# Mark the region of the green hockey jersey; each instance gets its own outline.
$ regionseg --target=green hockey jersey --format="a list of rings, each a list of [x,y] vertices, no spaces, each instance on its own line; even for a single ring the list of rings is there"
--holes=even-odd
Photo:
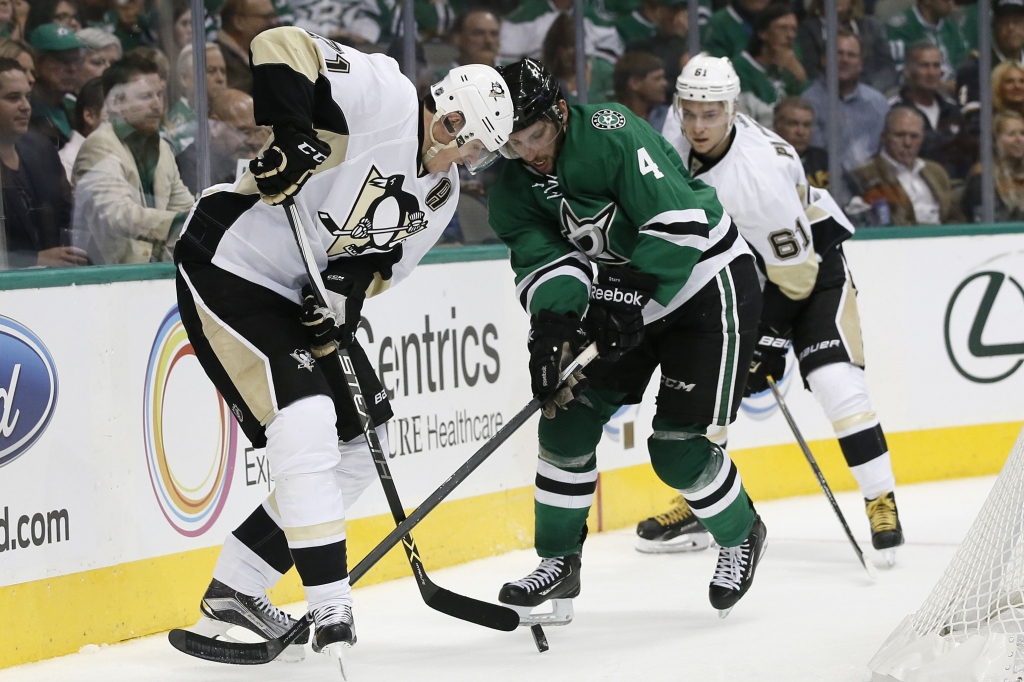
[[[892,17],[887,24],[887,34],[893,59],[898,69],[902,70],[907,48],[917,41],[928,40],[938,47],[942,56],[943,80],[952,80],[968,54],[968,49],[958,24],[950,20],[940,19],[935,26],[929,25],[915,6],[902,13]]]
[[[594,266],[630,264],[634,268],[657,276],[659,283],[654,299],[643,310],[648,324],[672,312],[696,293],[733,259],[750,252],[710,187],[690,176],[676,150],[644,121],[619,104],[570,106],[566,136],[553,176],[545,176],[519,162],[507,164],[489,196],[489,224],[509,248],[520,302],[529,314],[545,309],[582,315],[587,308]]]

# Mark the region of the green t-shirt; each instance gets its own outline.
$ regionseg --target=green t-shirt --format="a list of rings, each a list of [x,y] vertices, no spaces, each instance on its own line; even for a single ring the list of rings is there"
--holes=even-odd
[[[703,50],[716,57],[732,57],[746,49],[753,29],[743,20],[733,7],[730,5],[713,13],[703,33],[701,43]]]
[[[597,57],[589,58],[591,69],[591,77],[588,92],[588,104],[595,104],[615,101],[613,73],[614,75],[614,66],[607,60]],[[563,90],[566,95],[567,104],[578,104],[578,97],[571,90],[563,84]],[[573,88],[577,84],[573,83]]]
[[[960,22],[960,29],[966,46],[969,51],[977,50],[978,46],[979,33],[978,20],[978,9],[977,4],[971,4],[966,7]]]
[[[759,99],[769,105],[774,105],[787,96],[797,96],[801,94],[807,83],[798,81],[790,71],[774,65],[766,67],[758,63],[749,53],[744,50],[733,58],[733,63],[741,84],[741,92],[751,92]]]
[[[509,249],[519,298],[529,314],[545,309],[583,314],[589,301],[590,262],[600,266],[630,264],[633,268],[657,276],[659,283],[654,299],[668,312],[682,304],[691,294],[683,289],[700,260],[702,269],[713,268],[716,273],[734,257],[724,241],[732,231],[714,190],[689,174],[675,149],[653,128],[619,104],[571,106],[565,139],[556,166],[556,176],[543,176],[519,162],[507,163],[489,196],[489,223]]]
[[[131,153],[135,162],[139,174],[146,205],[151,208],[155,207],[154,190],[154,182],[156,167],[159,160],[160,148],[160,136],[157,134],[145,136],[140,133],[124,120],[118,117],[111,117],[111,124],[118,138],[124,143]]]
[[[898,68],[902,70],[907,48],[917,41],[928,40],[937,46],[942,54],[943,68],[943,79],[954,80],[956,71],[962,64],[968,53],[967,47],[959,26],[954,21],[940,20],[936,26],[927,25],[915,6],[902,13],[891,18],[887,25],[887,34],[893,58]]]
[[[657,27],[646,19],[638,9],[627,15],[619,17],[615,22],[615,26],[624,45],[628,46],[634,43],[652,38],[657,35]]]

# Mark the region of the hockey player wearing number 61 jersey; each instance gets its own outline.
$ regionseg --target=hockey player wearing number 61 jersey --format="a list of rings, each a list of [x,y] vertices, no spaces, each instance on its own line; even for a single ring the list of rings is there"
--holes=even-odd
[[[639,403],[656,367],[662,376],[649,452],[657,476],[686,496],[722,548],[709,591],[710,602],[724,617],[750,587],[764,547],[766,530],[742,486],[741,475],[727,453],[706,438],[707,429],[725,426],[735,418],[754,345],[761,296],[752,255],[709,186],[690,179],[677,153],[645,122],[620,105],[567,106],[554,79],[537,61],[526,59],[501,69],[515,105],[515,125],[506,152],[519,161],[507,164],[489,196],[489,219],[498,236],[509,246],[519,299],[531,318],[529,370],[534,394],[546,405],[539,426],[539,453],[535,491],[535,545],[542,562],[532,574],[501,587],[499,600],[520,610],[523,623],[548,622],[563,624],[571,617],[571,599],[580,593],[583,540],[597,479],[596,449],[606,423],[622,404]],[[601,356],[586,368],[588,383],[556,391],[560,369],[588,342],[596,342]],[[551,614],[533,614],[534,607],[553,600]]]
[[[280,637],[294,622],[270,603],[265,591],[294,565],[302,581],[313,622],[313,650],[338,657],[356,641],[347,566],[345,512],[377,475],[334,349],[347,347],[385,455],[388,451],[385,423],[392,415],[385,392],[355,337],[364,300],[403,280],[449,224],[459,199],[459,163],[474,171],[494,158],[512,130],[512,106],[504,81],[494,68],[477,65],[456,68],[421,101],[392,58],[360,53],[296,28],[276,28],[260,34],[251,45],[255,121],[273,127],[273,137],[239,182],[209,188],[194,206],[175,251],[179,310],[196,356],[255,448],[265,447],[276,485],[273,493],[226,540],[201,605],[200,635],[224,637],[231,626],[242,626],[267,639]],[[306,218],[300,222],[331,300],[323,308],[313,295],[283,204],[289,197]]]
[[[894,499],[895,482],[884,434],[869,399],[864,376],[864,357],[854,284],[841,245],[854,229],[827,191],[809,187],[798,154],[787,142],[735,110],[740,82],[729,60],[701,54],[689,62],[678,79],[674,111],[666,121],[664,134],[684,159],[694,177],[711,185],[755,254],[766,285],[757,344],[747,383],[747,395],[767,390],[767,376],[782,379],[789,347],[793,346],[803,378],[832,423],[845,458],[865,498],[874,547],[885,552],[890,563],[903,539]],[[678,508],[672,513],[649,519],[638,527],[642,543],[645,535],[656,542],[671,535],[670,526],[685,524],[686,510]]]

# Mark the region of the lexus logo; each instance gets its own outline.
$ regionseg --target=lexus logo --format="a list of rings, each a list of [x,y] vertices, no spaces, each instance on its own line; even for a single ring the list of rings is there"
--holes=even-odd
[[[1024,364],[1024,289],[1016,278],[999,271],[982,271],[971,275],[956,288],[948,304],[944,326],[945,345],[952,364],[960,374],[971,381],[979,383],[994,383],[1010,377]]]

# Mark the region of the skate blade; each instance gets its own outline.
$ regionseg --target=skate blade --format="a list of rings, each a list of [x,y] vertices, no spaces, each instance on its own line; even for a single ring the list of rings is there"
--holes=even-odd
[[[890,549],[883,550],[882,553],[884,559],[888,567],[891,568],[895,566],[896,562],[896,548],[888,548]]]
[[[720,619],[724,619],[730,614],[734,607],[730,607],[726,609],[722,609],[718,610],[718,614]]]
[[[715,544],[709,533],[694,533],[681,535],[665,541],[637,538],[636,550],[642,553],[651,554],[685,553],[702,551],[711,547]]]
[[[212,619],[202,614],[199,620],[189,631],[207,637],[223,641],[238,643],[250,643],[227,634],[232,628],[239,627],[231,623]],[[285,648],[274,660],[289,663],[302,662],[305,658],[305,647],[301,644],[292,644]],[[255,638],[260,636],[252,633]]]
[[[530,626],[539,625],[558,626],[567,625],[573,621],[574,613],[572,599],[553,599],[548,602],[552,607],[550,612],[535,613],[533,609],[542,608],[544,604],[535,607],[507,605],[518,613],[520,617],[520,626]]]
[[[338,662],[340,674],[343,681],[348,682],[352,679],[349,675],[349,670],[346,663],[347,655],[352,646],[349,642],[336,642],[327,645],[322,648],[319,653],[328,656]]]

